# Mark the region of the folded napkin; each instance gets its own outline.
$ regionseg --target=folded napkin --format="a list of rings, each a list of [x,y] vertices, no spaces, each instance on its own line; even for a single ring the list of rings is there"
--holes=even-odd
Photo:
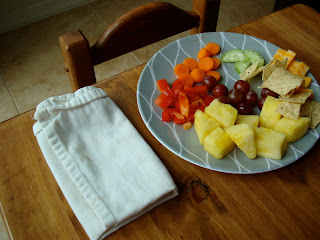
[[[91,86],[80,89],[74,93],[49,98],[38,105],[34,117],[37,121],[32,128],[43,154],[58,184],[72,209],[88,235],[92,239],[102,239],[126,224],[167,200],[177,195],[177,188],[166,168],[119,108],[107,95],[103,90]]]

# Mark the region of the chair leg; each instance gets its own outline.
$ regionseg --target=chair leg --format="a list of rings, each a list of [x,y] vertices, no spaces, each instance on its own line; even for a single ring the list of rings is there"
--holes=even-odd
[[[80,88],[94,84],[96,81],[94,70],[91,59],[89,42],[79,30],[71,33],[69,33],[59,37],[59,42],[60,46],[63,56],[65,64],[65,69],[68,73],[72,90],[75,91]]]
[[[206,32],[215,32],[217,24],[219,12],[220,2],[220,0],[193,0],[193,11],[197,11],[200,15],[200,23],[198,27],[196,28],[191,29],[191,34],[201,33]]]

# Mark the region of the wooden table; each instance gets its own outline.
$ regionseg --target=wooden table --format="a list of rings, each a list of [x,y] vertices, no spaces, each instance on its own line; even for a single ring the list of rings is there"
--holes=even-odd
[[[114,101],[123,111],[160,158],[171,173],[179,189],[180,195],[166,202],[112,234],[107,239],[300,239],[320,239],[320,146],[319,142],[302,158],[288,166],[271,172],[251,175],[238,175],[216,172],[196,166],[176,156],[165,148],[148,131],[139,114],[136,101],[136,89],[139,76],[144,66],[142,65],[95,85],[104,89]],[[0,200],[14,239],[89,239],[70,208],[43,157],[32,131],[34,109],[0,124]],[[311,67],[311,71],[318,80],[320,79],[320,14],[312,9],[303,5],[296,5],[229,30],[233,32],[247,34],[264,39],[285,49],[294,50],[302,61],[306,62]]]

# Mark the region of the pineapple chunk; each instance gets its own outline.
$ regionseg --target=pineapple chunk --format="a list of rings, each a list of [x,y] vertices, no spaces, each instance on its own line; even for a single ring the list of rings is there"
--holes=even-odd
[[[233,126],[226,128],[225,129],[226,132],[238,147],[245,153],[248,158],[252,159],[256,158],[256,147],[254,133],[253,129],[247,124],[246,123],[242,123],[242,124],[233,125]]]
[[[203,145],[205,150],[216,158],[219,159],[223,158],[225,156],[229,153],[236,147],[234,143],[230,137],[228,135],[221,127],[218,127],[212,131],[208,136],[204,138],[204,142]]]
[[[247,123],[251,128],[255,128],[258,127],[259,119],[259,115],[241,115],[239,114],[236,121],[236,124]]]
[[[257,156],[275,159],[280,161],[287,148],[287,144],[286,135],[282,133],[277,132],[271,129],[261,127],[253,129],[256,137],[255,138],[256,144]]]
[[[281,118],[281,114],[276,111],[277,108],[281,102],[281,101],[269,95],[266,99],[263,105],[260,115],[259,121],[259,125],[262,127],[273,129],[276,122]]]
[[[228,104],[221,103],[218,99],[214,99],[211,103],[210,105],[205,108],[205,113],[211,117],[212,117],[218,121],[219,122],[220,122],[223,127],[229,127],[235,124],[237,118],[238,112],[235,108]]]
[[[276,122],[274,129],[276,131],[285,134],[287,137],[287,142],[294,142],[298,140],[306,134],[309,128],[311,122],[310,118],[305,117],[301,117],[300,116],[298,120],[295,120],[291,119],[284,117],[282,118]]]
[[[203,144],[204,138],[208,135],[216,128],[221,126],[221,124],[213,118],[204,113],[200,110],[197,110],[193,117],[195,117],[194,124],[197,135],[199,139],[200,144]]]

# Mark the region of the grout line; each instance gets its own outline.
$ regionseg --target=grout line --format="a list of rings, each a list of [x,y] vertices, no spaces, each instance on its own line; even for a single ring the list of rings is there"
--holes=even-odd
[[[140,59],[132,52],[129,53],[138,61],[140,65],[143,64],[141,60],[140,62]]]
[[[107,24],[106,23],[99,15],[91,6],[89,2],[88,5],[89,8],[94,14],[105,26],[106,27],[109,25]]]
[[[5,228],[7,231],[8,236],[10,240],[13,240],[13,237],[7,221],[5,216],[4,211],[0,200],[0,217],[2,218],[5,225]]]
[[[21,113],[21,111],[20,111],[16,102],[7,84],[5,80],[5,78],[0,70],[0,76],[2,79],[7,89],[10,96],[11,97],[14,104],[16,108],[16,110],[17,110],[20,115]]]

